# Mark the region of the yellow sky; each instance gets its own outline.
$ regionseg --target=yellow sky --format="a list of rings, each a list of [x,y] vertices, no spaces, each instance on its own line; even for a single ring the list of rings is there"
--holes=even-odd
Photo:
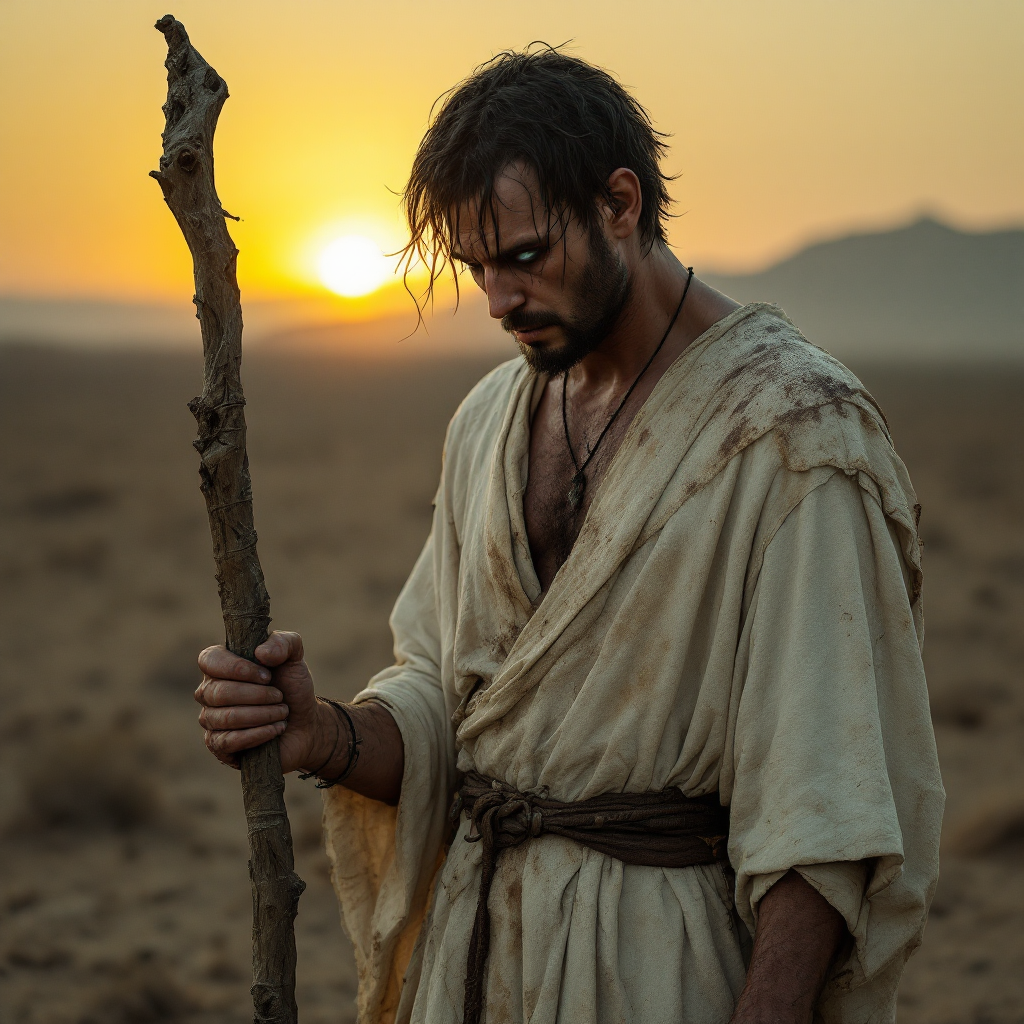
[[[318,246],[353,229],[396,247],[403,236],[395,190],[400,190],[433,100],[478,63],[502,48],[573,39],[575,52],[614,71],[648,108],[657,126],[674,134],[668,168],[682,175],[673,188],[681,216],[671,237],[684,261],[722,268],[754,267],[814,238],[855,227],[894,224],[926,208],[963,225],[979,227],[1024,221],[1024,4],[1019,0],[629,0],[552,0],[538,5],[414,0],[178,0],[169,7],[232,90],[217,135],[218,185],[225,207],[245,219],[230,228],[241,250],[240,280],[248,298],[323,293],[313,267]],[[178,298],[190,288],[190,263],[179,233],[147,173],[158,161],[164,90],[164,41],[151,25],[166,9],[144,0],[2,0],[0,162],[0,292],[133,299]],[[352,313],[371,312],[390,303],[380,297],[345,304]]]

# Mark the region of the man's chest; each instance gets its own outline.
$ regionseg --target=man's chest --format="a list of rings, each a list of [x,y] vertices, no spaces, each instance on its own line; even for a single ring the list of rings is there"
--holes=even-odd
[[[623,409],[594,451],[594,445],[607,422],[607,415],[603,407],[578,410],[569,420],[568,438],[562,412],[560,379],[548,383],[533,418],[530,434],[528,480],[524,496],[524,518],[532,557],[542,590],[546,592],[555,575],[572,550],[600,484],[639,406]],[[580,502],[575,507],[569,496],[579,467],[584,467],[584,486]]]
[[[530,444],[528,481],[524,496],[524,517],[532,557],[542,590],[546,592],[557,570],[566,559],[576,539],[583,517],[573,513],[569,506],[568,494],[576,471],[562,435],[549,429],[542,429],[535,420]]]

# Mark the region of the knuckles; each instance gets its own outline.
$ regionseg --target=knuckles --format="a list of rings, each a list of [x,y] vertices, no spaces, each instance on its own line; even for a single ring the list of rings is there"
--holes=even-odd
[[[279,688],[258,683],[258,688],[248,683],[241,683],[237,680],[214,678],[207,676],[201,682],[194,692],[195,701],[205,707],[226,707],[231,706],[252,707],[284,702],[284,694]]]
[[[197,660],[199,668],[207,677],[219,677],[241,681],[262,682],[260,667],[247,660],[234,655],[221,645],[207,648],[202,651]]]
[[[239,703],[238,696],[235,691],[235,681],[208,677],[202,681],[197,689],[195,700],[206,708],[231,706]]]
[[[227,653],[223,645],[216,645],[204,649],[200,653],[197,660],[199,668],[205,673],[208,673],[218,659],[221,653]]]
[[[310,680],[308,669],[304,663],[302,638],[297,632],[276,631],[257,649],[259,661],[269,668],[282,666],[283,675],[276,678],[277,686],[269,685],[267,670],[234,655],[221,644],[203,649],[197,660],[204,677],[194,692],[194,699],[201,707],[198,718],[207,748],[222,764],[238,769],[238,752],[281,734],[287,726],[290,710],[285,695]],[[253,683],[259,687],[259,692],[252,689]]]
[[[215,689],[216,681],[205,676],[195,691],[194,698],[196,702],[205,707],[214,706]]]
[[[288,717],[290,711],[286,705],[251,705],[220,707],[212,707],[204,705],[198,716],[200,725],[206,730],[221,732],[258,728],[268,724],[274,724],[285,721]]]
[[[223,763],[231,767],[236,767],[236,761],[234,755],[226,746],[224,734],[208,731],[205,735],[206,746],[214,756]]]
[[[246,735],[238,731],[225,731],[207,728],[204,733],[205,744],[209,751],[223,763],[232,767],[238,767],[237,754],[246,749],[257,746],[279,734],[279,730],[271,726],[264,726],[251,730],[251,735]]]

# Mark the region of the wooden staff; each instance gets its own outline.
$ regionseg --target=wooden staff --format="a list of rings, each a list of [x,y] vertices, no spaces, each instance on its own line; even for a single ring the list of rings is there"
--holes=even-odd
[[[269,633],[269,598],[257,553],[246,445],[243,393],[240,378],[242,315],[236,272],[236,252],[215,187],[213,141],[219,113],[229,93],[225,82],[192,46],[183,25],[168,14],[155,24],[167,39],[168,96],[163,108],[166,119],[160,170],[151,172],[185,237],[193,259],[197,314],[201,327],[205,362],[203,393],[188,404],[199,426],[200,477],[211,529],[227,649],[249,661]],[[304,884],[294,871],[292,842],[277,739],[240,755],[242,788],[250,850],[249,868],[253,898],[253,996],[255,1024],[295,1024],[298,1018],[294,994],[296,957],[293,923]]]

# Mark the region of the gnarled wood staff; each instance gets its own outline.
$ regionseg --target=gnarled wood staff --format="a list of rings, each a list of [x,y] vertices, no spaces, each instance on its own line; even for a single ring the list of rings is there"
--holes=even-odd
[[[195,303],[201,326],[205,362],[203,393],[188,404],[198,421],[201,487],[208,510],[227,648],[250,661],[269,633],[269,598],[257,553],[246,445],[243,393],[240,378],[242,315],[236,275],[237,252],[224,222],[227,216],[215,189],[213,139],[220,111],[228,95],[227,84],[192,46],[183,25],[168,14],[155,24],[167,40],[168,96],[163,108],[166,119],[160,170],[151,172],[186,239],[194,262]],[[242,787],[250,850],[249,868],[253,895],[253,999],[255,1024],[294,1024],[298,1020],[294,994],[296,957],[293,923],[304,884],[294,872],[292,843],[277,739],[240,756]]]

